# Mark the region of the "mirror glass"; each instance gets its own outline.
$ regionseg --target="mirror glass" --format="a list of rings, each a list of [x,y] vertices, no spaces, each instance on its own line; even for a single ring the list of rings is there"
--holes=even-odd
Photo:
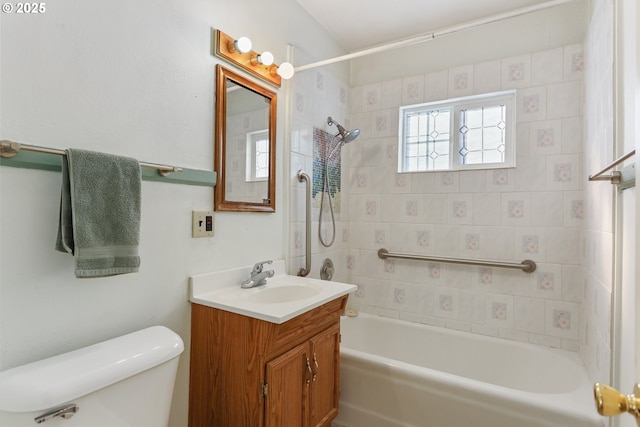
[[[218,178],[214,194],[214,209],[224,211],[244,211],[275,212],[275,147],[276,93],[219,65],[217,66],[215,163]]]

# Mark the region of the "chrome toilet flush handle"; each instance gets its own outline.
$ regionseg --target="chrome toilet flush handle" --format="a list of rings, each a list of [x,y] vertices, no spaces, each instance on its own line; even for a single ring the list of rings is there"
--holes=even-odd
[[[68,404],[60,407],[55,408],[44,414],[34,418],[34,421],[39,424],[47,421],[53,418],[58,418],[69,419],[79,410],[79,406],[75,404]]]

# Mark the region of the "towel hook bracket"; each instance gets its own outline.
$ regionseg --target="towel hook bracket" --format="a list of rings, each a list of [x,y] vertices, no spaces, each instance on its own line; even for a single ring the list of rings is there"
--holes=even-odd
[[[21,147],[19,143],[11,141],[6,140],[2,140],[0,143],[0,156],[6,158],[10,158],[16,156]]]

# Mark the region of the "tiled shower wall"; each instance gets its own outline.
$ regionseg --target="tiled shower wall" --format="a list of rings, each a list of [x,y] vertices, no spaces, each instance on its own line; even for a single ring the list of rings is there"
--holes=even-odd
[[[567,46],[360,86],[352,89],[351,105],[351,126],[360,128],[362,133],[353,150],[343,149],[343,206],[348,207],[348,249],[340,265],[359,289],[350,299],[351,306],[380,315],[572,350],[579,350],[581,305],[584,298],[584,282],[581,268],[582,230],[584,219],[582,154],[583,45]],[[517,167],[512,169],[397,174],[398,106],[509,89],[517,89]],[[498,268],[462,266],[433,262],[379,259],[376,252],[380,247],[395,251],[451,257],[492,259],[519,262],[525,259],[533,259],[539,267],[531,274]]]
[[[584,343],[581,354],[593,381],[609,382],[611,350],[610,342],[613,263],[613,195],[616,187],[606,182],[593,182],[586,185],[585,192],[585,209],[584,246],[585,255],[584,272],[585,302],[582,310],[583,322],[581,334]],[[585,68],[585,85],[588,89],[585,95],[585,167],[587,174],[593,174],[614,160],[613,141],[614,128],[613,95],[613,29],[614,15],[612,0],[597,0],[592,3],[592,17],[585,40],[585,55],[588,59]]]
[[[332,136],[337,133],[336,127],[327,125],[327,117],[331,116],[345,127],[349,127],[349,86],[325,67],[302,72],[296,76],[292,93],[292,119],[290,187],[290,215],[289,246],[287,267],[289,274],[296,274],[300,268],[305,266],[305,188],[304,183],[299,182],[296,175],[298,170],[304,170],[312,180],[312,221],[311,234],[312,262],[309,277],[319,278],[321,265],[325,259],[330,259],[337,264],[344,258],[348,242],[345,237],[344,216],[344,204],[342,192],[338,192],[334,204],[336,224],[336,234],[335,243],[328,249],[320,244],[318,222],[322,183],[322,169],[328,145],[333,146]],[[341,153],[336,153],[330,164],[330,173],[336,175],[332,181],[332,190],[340,188],[339,177]],[[331,222],[329,213],[326,209],[323,213],[323,241],[331,240]],[[337,269],[333,280],[347,281],[347,270]],[[301,63],[313,62],[314,58],[303,58],[303,53],[295,52]],[[328,205],[325,199],[325,210]]]

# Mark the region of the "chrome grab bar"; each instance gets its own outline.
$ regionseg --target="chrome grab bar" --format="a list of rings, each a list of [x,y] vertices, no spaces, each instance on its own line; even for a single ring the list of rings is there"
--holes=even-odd
[[[609,180],[613,184],[621,184],[621,171],[614,171],[609,175],[603,175],[603,174],[629,158],[635,154],[635,150],[633,150],[628,153],[622,156],[607,166],[597,173],[589,176],[589,181],[596,181]]]
[[[299,182],[306,181],[306,194],[305,198],[306,202],[306,220],[305,225],[306,229],[305,246],[306,244],[305,259],[305,267],[299,269],[297,275],[303,277],[307,276],[310,272],[311,266],[311,181],[309,175],[302,170],[297,171],[297,177]]]
[[[382,259],[390,258],[442,262],[460,264],[483,266],[506,268],[519,269],[527,273],[531,273],[536,270],[536,263],[531,260],[525,260],[520,263],[516,263],[475,259],[464,259],[444,257],[439,257],[424,255],[404,253],[396,253],[390,252],[386,249],[382,248],[378,250],[378,257]]]

